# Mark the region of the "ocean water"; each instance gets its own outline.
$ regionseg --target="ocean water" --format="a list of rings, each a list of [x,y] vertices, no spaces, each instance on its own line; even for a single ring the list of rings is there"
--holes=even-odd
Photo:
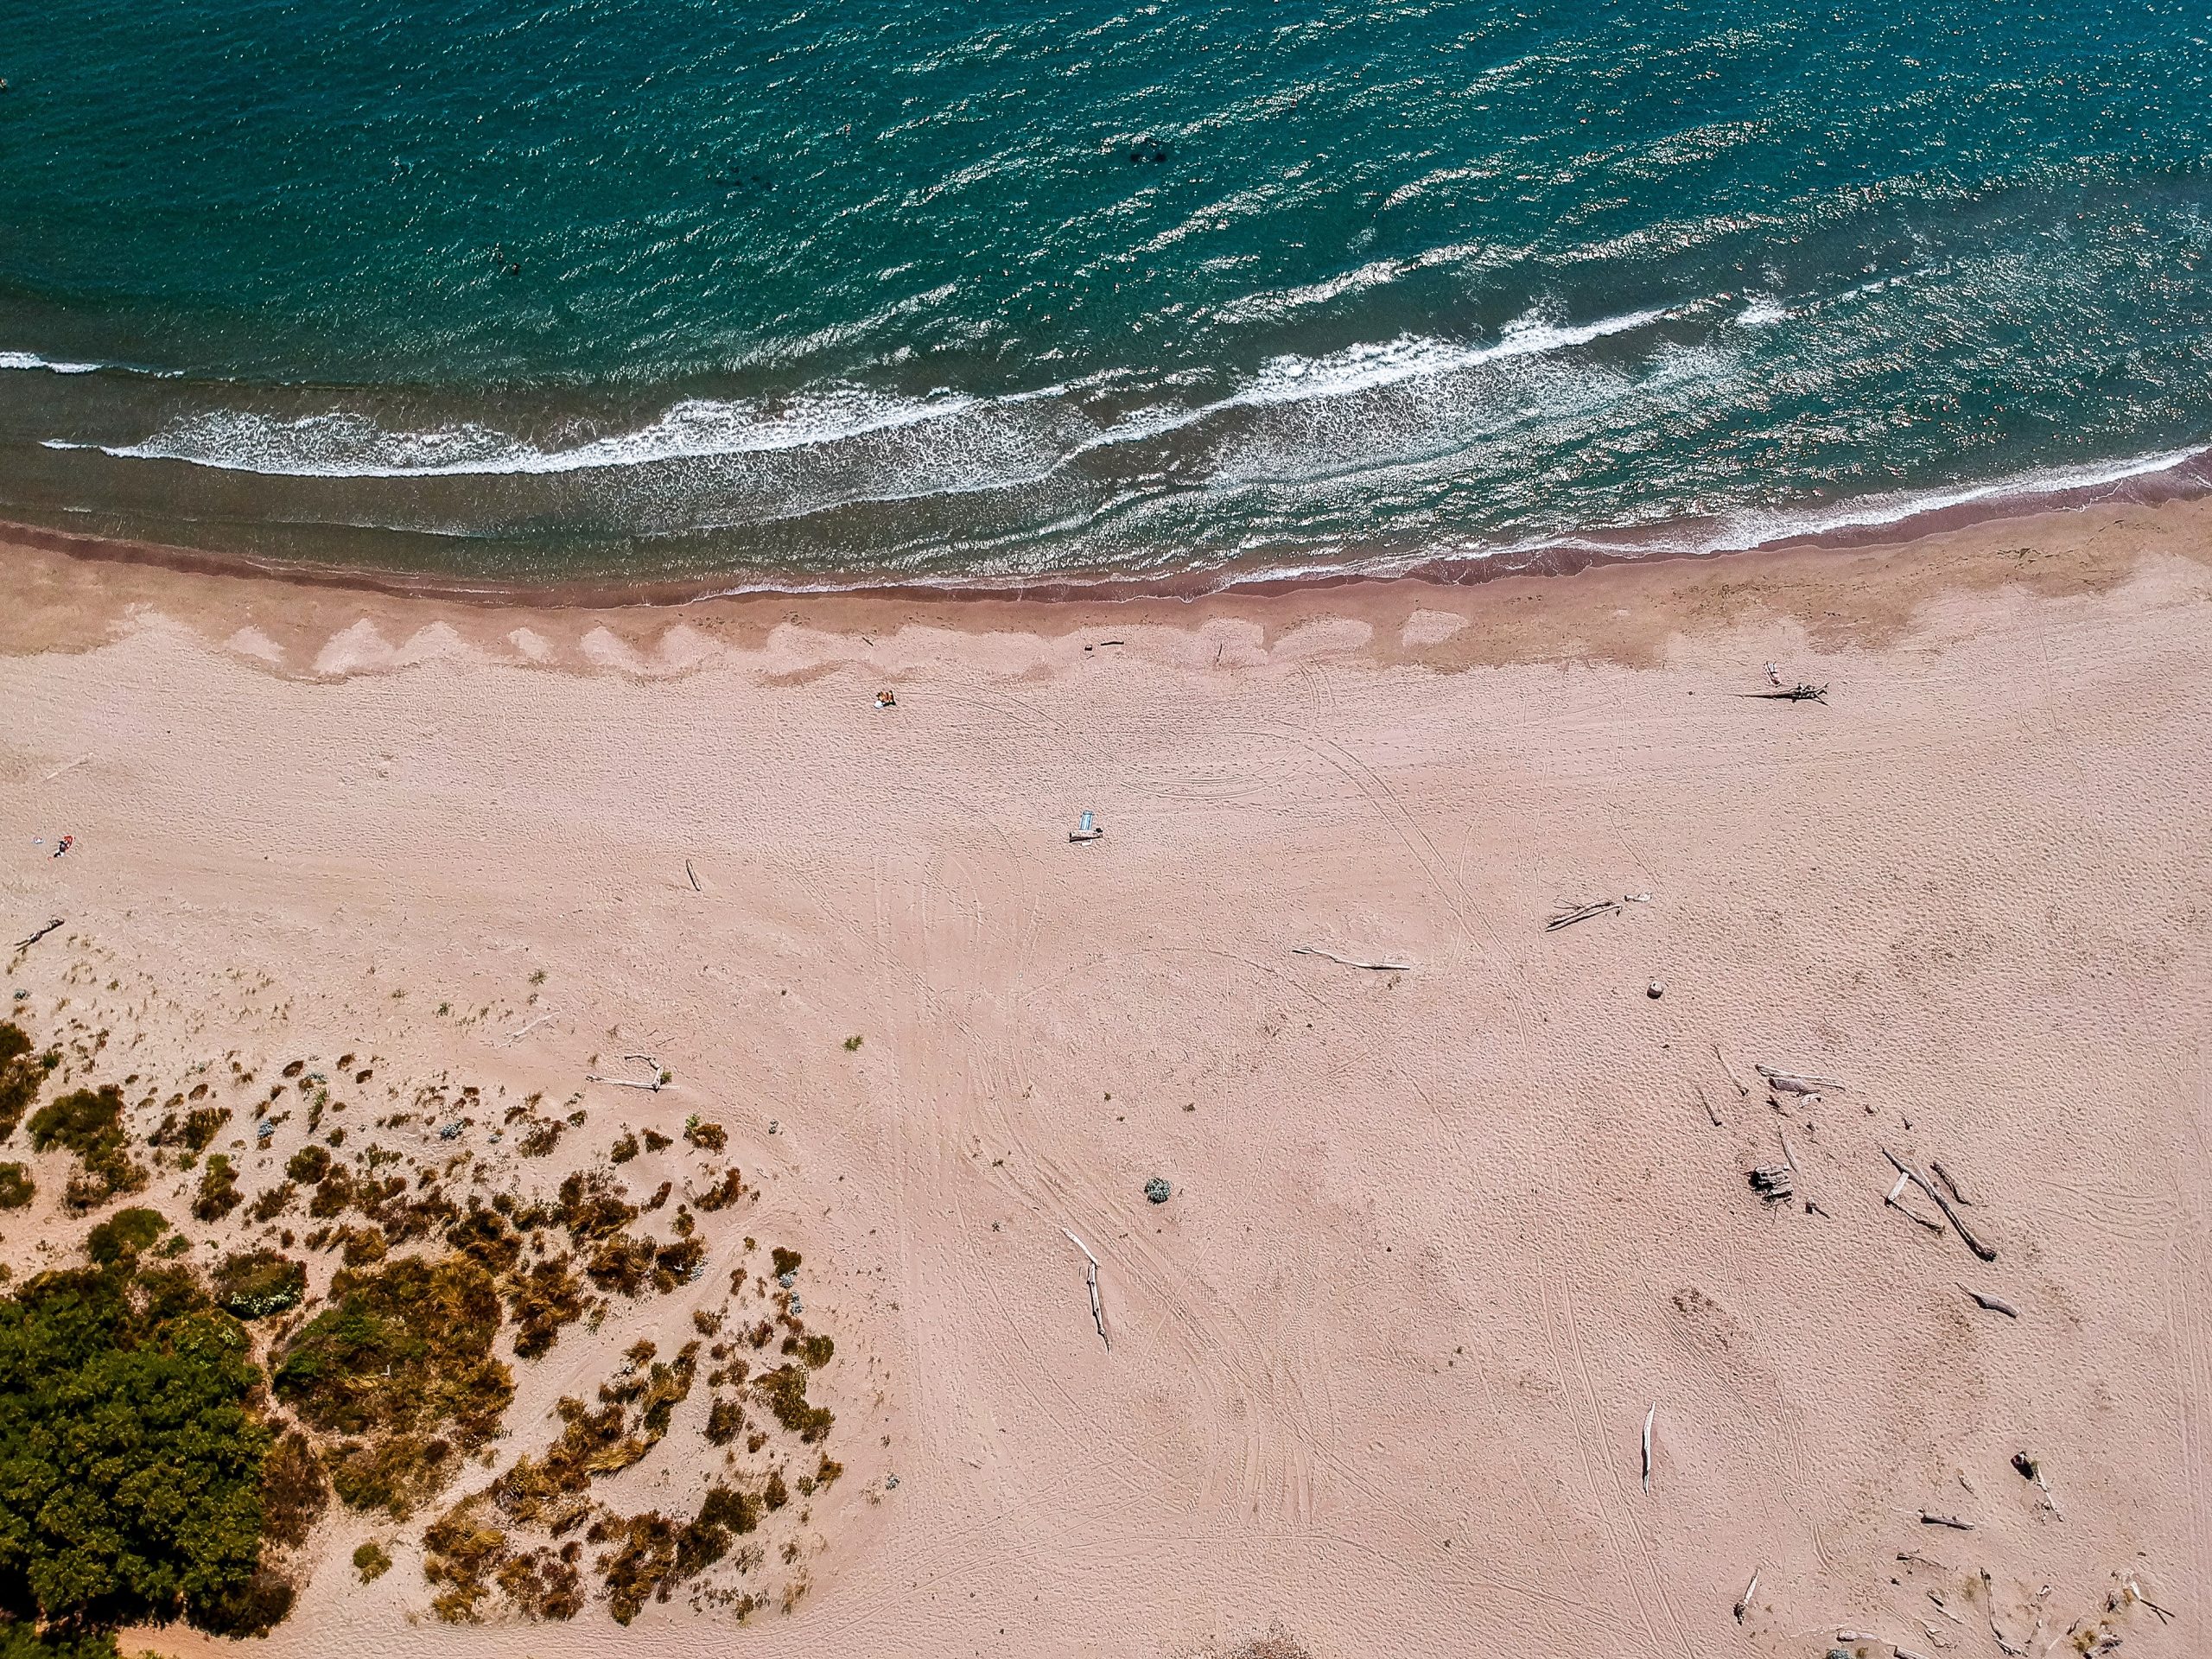
[[[582,576],[804,586],[888,580],[953,583],[1396,568],[1434,558],[1510,566],[1560,545],[1718,548],[2034,493],[2203,476],[2212,422],[2212,17],[2199,1],[1770,0],[1770,3],[1001,3],[200,0],[131,7],[0,2],[0,518],[264,555],[513,581]]]

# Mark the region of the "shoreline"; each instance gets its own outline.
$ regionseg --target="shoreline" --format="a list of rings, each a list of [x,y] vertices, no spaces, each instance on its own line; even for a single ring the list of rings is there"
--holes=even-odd
[[[2212,496],[2212,445],[2119,477],[2037,489],[2024,487],[2027,477],[1962,489],[1968,500],[1945,500],[1866,522],[1852,522],[1849,502],[1836,505],[1845,522],[1782,533],[1742,545],[1699,549],[1669,537],[1684,521],[1493,552],[1332,563],[1305,571],[1214,566],[1155,578],[1104,575],[938,582],[856,578],[812,585],[741,581],[727,571],[671,580],[592,576],[555,581],[480,580],[375,567],[289,560],[132,538],[94,536],[0,518],[0,548],[28,548],[77,560],[488,607],[569,609],[687,607],[714,601],[932,602],[1106,606],[1157,600],[1185,603],[1220,598],[1277,596],[1403,582],[1448,589],[1477,587],[1512,578],[1565,576],[1622,565],[1718,562],[1796,550],[1854,550],[1913,542],[1974,527],[2115,506],[2157,506]]]
[[[2158,554],[2212,565],[2212,498],[2068,506],[1850,544],[1810,540],[1722,556],[1593,559],[1549,574],[1495,571],[1484,581],[1449,582],[1425,574],[1313,581],[1182,595],[900,590],[706,594],[651,603],[636,594],[449,593],[370,587],[356,577],[163,554],[168,550],[48,537],[0,539],[13,602],[0,615],[0,656],[96,649],[156,618],[264,671],[316,681],[391,671],[442,656],[567,671],[665,679],[725,661],[770,679],[851,669],[894,679],[942,671],[955,658],[948,636],[995,640],[985,655],[1011,672],[1053,671],[1115,640],[1160,663],[1233,668],[1313,655],[1441,670],[1567,659],[1649,666],[1664,661],[1685,631],[1786,620],[1808,643],[1880,645],[1901,638],[1943,595],[2018,588],[2048,596],[2107,591]]]

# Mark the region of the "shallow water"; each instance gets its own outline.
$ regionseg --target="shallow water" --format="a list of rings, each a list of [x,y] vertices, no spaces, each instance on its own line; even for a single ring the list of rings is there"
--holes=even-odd
[[[1502,559],[1595,538],[1715,548],[2015,492],[2157,474],[2212,441],[2212,49],[2201,11],[2180,5],[1344,6],[806,5],[208,3],[130,10],[8,3],[0,24],[0,517],[168,541],[476,575],[969,580],[1390,565],[1438,553]]]

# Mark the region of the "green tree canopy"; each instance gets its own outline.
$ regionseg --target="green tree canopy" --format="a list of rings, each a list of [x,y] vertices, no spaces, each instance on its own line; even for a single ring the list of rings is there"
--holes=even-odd
[[[213,1306],[193,1275],[179,1267],[141,1267],[129,1240],[104,1265],[38,1274],[0,1303],[0,1633],[17,1643],[42,1624],[52,1636],[182,1618],[199,1628],[228,1634],[264,1630],[289,1609],[289,1590],[260,1572],[263,1466],[272,1437],[253,1407],[263,1379],[241,1327]]]

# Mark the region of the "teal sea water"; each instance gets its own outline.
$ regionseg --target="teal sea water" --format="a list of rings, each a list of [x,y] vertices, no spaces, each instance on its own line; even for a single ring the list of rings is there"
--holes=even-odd
[[[1435,558],[1512,565],[1560,546],[1719,548],[2049,493],[2201,486],[2212,414],[2212,19],[2199,0],[1770,0],[1770,3],[1043,4],[666,0],[178,0],[143,6],[0,2],[0,518],[276,556],[520,580],[586,575],[803,585],[1395,569]]]

